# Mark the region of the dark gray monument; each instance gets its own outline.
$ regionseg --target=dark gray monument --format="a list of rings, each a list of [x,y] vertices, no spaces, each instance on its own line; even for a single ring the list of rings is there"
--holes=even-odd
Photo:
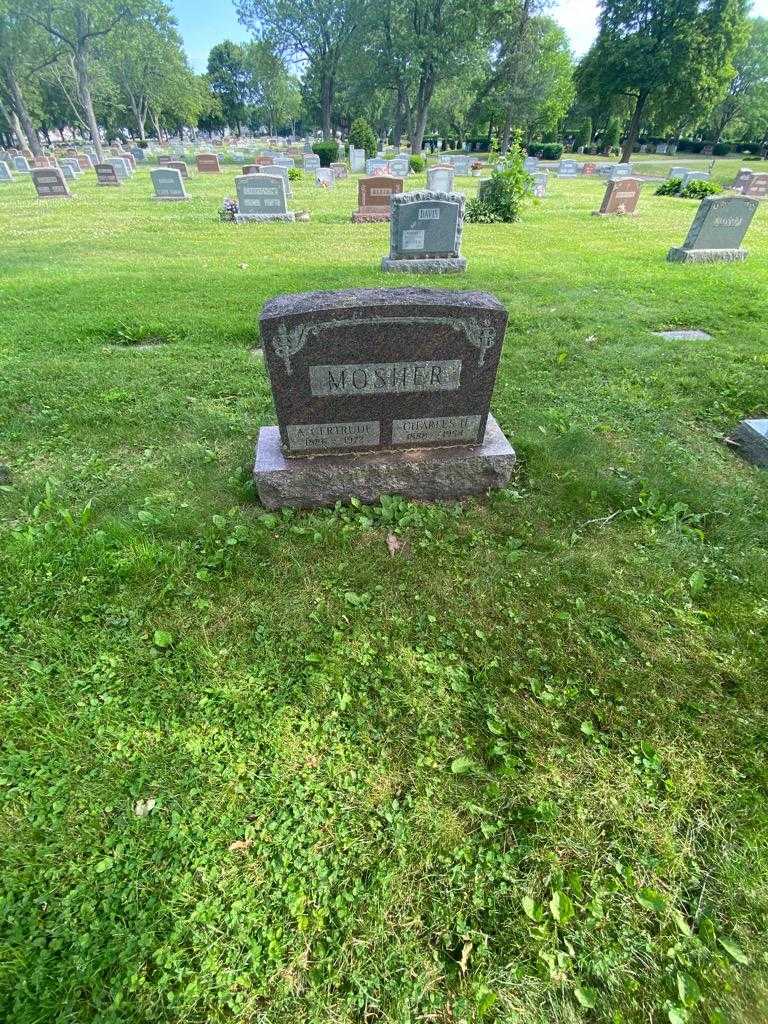
[[[682,247],[670,249],[667,259],[674,262],[744,261],[748,252],[740,246],[759,204],[758,200],[742,196],[728,197],[707,197],[702,200],[690,229]]]
[[[287,200],[284,180],[280,175],[263,172],[253,175],[242,175],[235,178],[239,209],[235,217],[236,223],[280,221],[287,222],[295,222],[295,213],[287,209]]]
[[[34,168],[31,172],[33,182],[35,186],[38,198],[72,198],[61,169],[57,167],[49,168]]]
[[[745,460],[760,468],[768,468],[768,418],[746,419],[741,422],[730,439],[731,443]]]
[[[97,184],[101,186],[120,186],[121,182],[114,166],[110,163],[96,163],[95,168],[97,179]]]
[[[515,461],[514,452],[489,411],[508,314],[496,298],[483,293],[408,288],[305,293],[281,296],[266,303],[261,318],[261,336],[279,424],[260,430],[254,475],[261,501],[270,508],[327,506],[352,497],[374,502],[387,493],[430,500],[457,498],[507,484]]]
[[[151,169],[150,174],[154,189],[154,194],[151,198],[155,200],[174,201],[186,200],[190,197],[186,192],[181,172],[175,167],[168,166]]]
[[[390,226],[390,255],[382,260],[382,270],[418,273],[462,272],[466,270],[466,259],[460,255],[465,199],[462,193],[416,191],[392,196],[390,200],[391,217]]]

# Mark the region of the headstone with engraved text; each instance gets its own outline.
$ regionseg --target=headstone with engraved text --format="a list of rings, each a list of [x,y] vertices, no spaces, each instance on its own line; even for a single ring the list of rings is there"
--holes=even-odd
[[[390,254],[382,260],[382,270],[418,273],[462,272],[466,270],[466,260],[460,253],[465,201],[464,194],[423,191],[415,191],[393,196],[390,201],[391,212],[390,233]]]
[[[667,259],[672,262],[744,261],[748,252],[740,246],[759,204],[757,199],[741,196],[722,197],[710,196],[702,200],[687,236],[682,246],[670,249]]]
[[[65,181],[65,174],[60,167],[52,167],[48,168],[33,168],[31,174],[38,198],[73,198]]]
[[[353,223],[364,223],[386,221],[390,221],[390,198],[403,192],[403,183],[402,179],[385,176],[372,176],[358,179],[358,209],[353,213],[351,218]]]
[[[264,171],[254,175],[242,175],[235,178],[239,209],[234,219],[238,223],[279,221],[288,222],[295,222],[295,213],[288,210],[285,182],[281,176]]]
[[[594,213],[599,216],[618,215],[634,215],[640,194],[641,183],[639,179],[633,178],[614,178],[607,183],[606,190],[599,210]]]
[[[183,176],[177,167],[169,167],[153,168],[150,173],[154,189],[154,194],[151,198],[156,200],[175,201],[185,200],[189,198],[184,185]]]

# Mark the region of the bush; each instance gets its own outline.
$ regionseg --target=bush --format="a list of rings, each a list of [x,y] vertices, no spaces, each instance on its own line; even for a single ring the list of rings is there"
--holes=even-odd
[[[587,117],[579,129],[576,135],[576,146],[586,148],[591,144],[593,127],[591,118]]]
[[[718,156],[727,156],[730,151],[730,144],[721,142],[714,145],[713,155]]]
[[[424,171],[426,167],[426,160],[419,155],[412,155],[409,159],[409,168],[415,173],[420,173]]]
[[[467,202],[465,216],[466,221],[477,223],[488,223],[497,222],[510,223],[518,220],[525,197],[530,194],[532,178],[523,168],[523,156],[518,133],[515,137],[506,155],[503,167],[497,168],[489,179],[483,183],[481,194]]]
[[[618,148],[621,136],[621,126],[618,118],[613,118],[609,121],[604,138],[604,144],[612,149]]]
[[[289,181],[295,181],[302,180],[304,176],[303,171],[297,167],[288,168],[288,177]]]
[[[531,148],[535,149],[535,155],[546,160],[559,160],[563,152],[563,145],[558,143],[544,143]]]
[[[321,167],[330,167],[331,162],[336,161],[338,153],[338,144],[334,141],[316,143],[312,148],[313,153],[320,157],[320,163]]]
[[[716,182],[708,181],[693,180],[686,185],[679,193],[680,197],[684,198],[699,199],[715,194],[719,193],[723,190]]]
[[[367,158],[374,157],[378,148],[376,135],[371,127],[365,119],[361,117],[355,120],[350,128],[349,137],[349,145],[353,147],[365,150]]]
[[[658,187],[655,192],[655,195],[664,196],[676,196],[679,194],[682,184],[683,178],[670,178]]]

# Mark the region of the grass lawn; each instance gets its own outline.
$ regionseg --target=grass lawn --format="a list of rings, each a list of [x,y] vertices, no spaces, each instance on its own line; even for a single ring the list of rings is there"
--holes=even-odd
[[[235,226],[216,219],[236,169],[190,178],[188,204],[153,203],[147,169],[118,190],[76,180],[74,201],[36,201],[29,179],[0,187],[0,463],[0,847],[0,1019],[11,1024],[153,1022],[280,1024],[563,1024],[569,1022],[732,1024],[768,1020],[768,720],[766,713],[768,614],[768,474],[745,465],[722,441],[742,417],[768,413],[768,206],[762,205],[748,234],[746,264],[667,265],[666,249],[683,241],[697,202],[657,197],[644,185],[637,218],[595,218],[604,182],[550,180],[550,194],[515,225],[467,225],[465,276],[415,279],[379,273],[389,226],[350,224],[358,186],[352,178],[329,193],[297,182],[292,208],[312,210],[311,223]],[[258,426],[275,421],[257,333],[261,305],[279,292],[412,284],[490,291],[509,307],[510,322],[492,409],[520,455],[520,470],[509,490],[467,504],[265,514],[248,480]],[[703,328],[712,341],[668,342],[653,330]],[[732,178],[741,162],[718,160],[716,174]],[[388,532],[407,545],[390,558]]]

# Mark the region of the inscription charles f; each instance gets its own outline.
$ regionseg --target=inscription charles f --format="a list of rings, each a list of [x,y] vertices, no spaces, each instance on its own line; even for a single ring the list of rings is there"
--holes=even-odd
[[[266,304],[261,319],[261,334],[277,412],[283,449],[288,456],[297,456],[462,444],[473,445],[482,442],[506,324],[506,312],[498,301],[485,293],[419,289],[373,289],[353,291],[282,296]]]

